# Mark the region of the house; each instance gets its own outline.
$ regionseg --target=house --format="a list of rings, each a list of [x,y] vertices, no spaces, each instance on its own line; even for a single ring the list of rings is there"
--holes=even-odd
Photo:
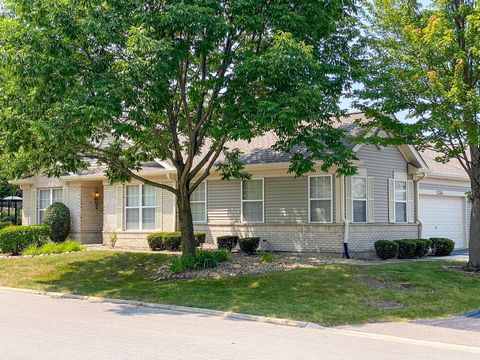
[[[279,251],[300,251],[330,253],[343,253],[343,242],[348,242],[351,253],[371,252],[375,241],[381,239],[417,238],[423,236],[452,236],[462,248],[467,245],[467,205],[465,193],[468,189],[464,175],[454,164],[438,165],[428,153],[421,154],[410,145],[380,147],[368,144],[352,144],[358,169],[358,175],[351,177],[336,176],[334,168],[324,174],[317,165],[317,172],[309,176],[297,177],[288,173],[289,155],[275,152],[272,147],[276,140],[271,133],[247,142],[239,142],[229,145],[241,149],[246,169],[252,176],[251,180],[242,181],[236,180],[222,181],[218,174],[212,174],[194,193],[191,199],[195,230],[207,233],[207,243],[213,244],[218,236],[232,234],[243,236],[260,235],[263,240],[261,248]],[[173,231],[178,227],[174,195],[165,190],[147,186],[134,181],[127,184],[110,184],[105,177],[101,166],[93,165],[89,170],[52,179],[39,174],[16,181],[23,188],[24,200],[23,224],[41,224],[45,210],[52,202],[62,201],[71,209],[72,221],[71,237],[85,243],[107,243],[115,234],[118,247],[147,247],[146,235],[154,231]],[[176,174],[174,168],[166,162],[153,162],[144,165],[140,173],[151,180],[172,184]],[[359,131],[354,122],[363,117],[363,113],[353,113],[344,118],[340,125],[349,136]],[[444,209],[440,218],[438,209]]]

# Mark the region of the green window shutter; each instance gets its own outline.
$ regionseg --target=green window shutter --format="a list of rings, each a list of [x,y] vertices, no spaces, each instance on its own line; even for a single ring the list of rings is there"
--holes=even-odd
[[[37,223],[37,213],[38,209],[37,195],[37,190],[35,189],[31,189],[31,204],[30,221],[29,225],[36,225]]]
[[[117,230],[121,231],[123,230],[123,226],[124,220],[123,222],[124,206],[124,198],[123,194],[124,190],[124,186],[122,185],[116,185],[115,189],[116,191],[116,226]]]
[[[412,180],[408,180],[407,183],[407,220],[410,224],[414,222],[414,184]]]
[[[391,223],[395,223],[395,180],[393,179],[388,179],[388,200],[389,218],[389,222]]]
[[[163,228],[163,213],[162,208],[163,202],[162,193],[163,193],[161,188],[157,188],[155,189],[156,193],[156,198],[155,219],[155,229],[158,230],[162,230]]]
[[[345,177],[345,200],[346,198],[345,205],[345,217],[348,222],[352,222],[353,218],[352,201],[352,178],[350,177]]]
[[[374,177],[368,177],[367,180],[367,222],[369,223],[373,223],[374,221]]]
[[[69,204],[68,203],[69,200],[68,195],[68,186],[63,186],[62,191],[62,202],[68,207]]]

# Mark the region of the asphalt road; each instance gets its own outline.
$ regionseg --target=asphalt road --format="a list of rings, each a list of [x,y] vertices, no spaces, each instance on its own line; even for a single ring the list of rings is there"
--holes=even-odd
[[[0,291],[0,359],[10,360],[99,359],[266,359],[393,359],[480,359],[479,332],[434,327],[418,324],[380,324],[381,328],[370,326],[320,329],[291,327],[257,322],[232,320],[218,317],[115,304],[66,299],[6,291]]]

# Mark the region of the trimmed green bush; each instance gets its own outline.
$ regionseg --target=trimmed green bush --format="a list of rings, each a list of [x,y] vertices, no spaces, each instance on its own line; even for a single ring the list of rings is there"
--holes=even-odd
[[[165,250],[174,251],[180,251],[182,247],[181,233],[179,232],[164,232],[163,235],[163,243]]]
[[[197,250],[194,254],[184,255],[181,256],[172,260],[170,264],[170,272],[174,274],[183,272],[187,270],[197,270],[211,268],[217,267],[218,263],[226,261],[230,259],[230,255],[228,251],[222,250],[217,251]]]
[[[432,250],[432,256],[447,256],[451,254],[454,249],[455,245],[455,243],[453,240],[445,238],[429,238],[432,242],[431,248]]]
[[[226,250],[231,252],[237,245],[238,243],[239,237],[235,235],[226,235],[228,236],[223,236],[217,237],[217,246],[219,250]]]
[[[64,242],[67,238],[70,232],[71,219],[70,215],[70,211],[66,205],[60,202],[56,202],[49,206],[45,212],[44,219],[44,225],[51,227],[51,239],[56,243]]]
[[[422,253],[418,248],[418,244],[416,250],[417,256],[422,257],[426,256],[428,253],[431,247],[432,241],[428,239],[416,239],[417,242],[423,242],[424,245]]]
[[[154,251],[163,250],[175,251],[179,251],[182,249],[181,232],[156,232],[148,235],[147,239],[150,249]],[[206,234],[201,232],[194,233],[195,239],[195,247],[197,248],[201,246],[205,243],[206,239]]]
[[[147,236],[147,241],[150,248],[153,251],[165,250],[164,244],[163,241],[163,233],[159,232],[154,232],[156,233],[152,233]]]
[[[399,245],[398,258],[401,259],[407,259],[414,258],[417,246],[417,242],[414,240],[403,239],[405,240],[393,240]]]
[[[416,245],[414,257],[423,257],[425,253],[426,243],[418,239],[414,239],[413,241],[415,241]]]
[[[83,251],[86,247],[72,240],[68,240],[58,244],[52,243],[48,243],[40,247],[36,246],[29,247],[28,249],[23,252],[23,255],[28,255],[51,254],[57,254],[61,253]]]
[[[12,226],[12,223],[9,221],[0,221],[0,230],[7,227]]]
[[[376,253],[376,254],[380,259],[384,260],[393,258],[397,257],[399,249],[399,244],[393,241],[387,240],[377,240],[374,245]]]
[[[21,253],[31,246],[41,246],[45,244],[50,240],[51,230],[49,226],[43,225],[39,226],[10,226],[0,230],[0,252],[5,253],[10,253],[16,255]]]
[[[248,238],[239,239],[239,241],[238,241],[241,251],[251,255],[255,253],[259,245],[260,241],[260,237],[246,237]]]
[[[196,248],[200,248],[206,241],[206,234],[202,232],[196,232],[194,233],[195,241],[195,246]]]

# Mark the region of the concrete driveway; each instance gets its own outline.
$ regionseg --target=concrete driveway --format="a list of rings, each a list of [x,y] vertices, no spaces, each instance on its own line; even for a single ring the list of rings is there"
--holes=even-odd
[[[300,328],[249,321],[231,320],[219,317],[124,305],[58,298],[0,290],[0,359],[33,359],[37,360],[72,359],[266,359],[388,359],[480,359],[479,333],[417,324],[390,324],[390,330],[379,331],[368,327],[330,328]]]

